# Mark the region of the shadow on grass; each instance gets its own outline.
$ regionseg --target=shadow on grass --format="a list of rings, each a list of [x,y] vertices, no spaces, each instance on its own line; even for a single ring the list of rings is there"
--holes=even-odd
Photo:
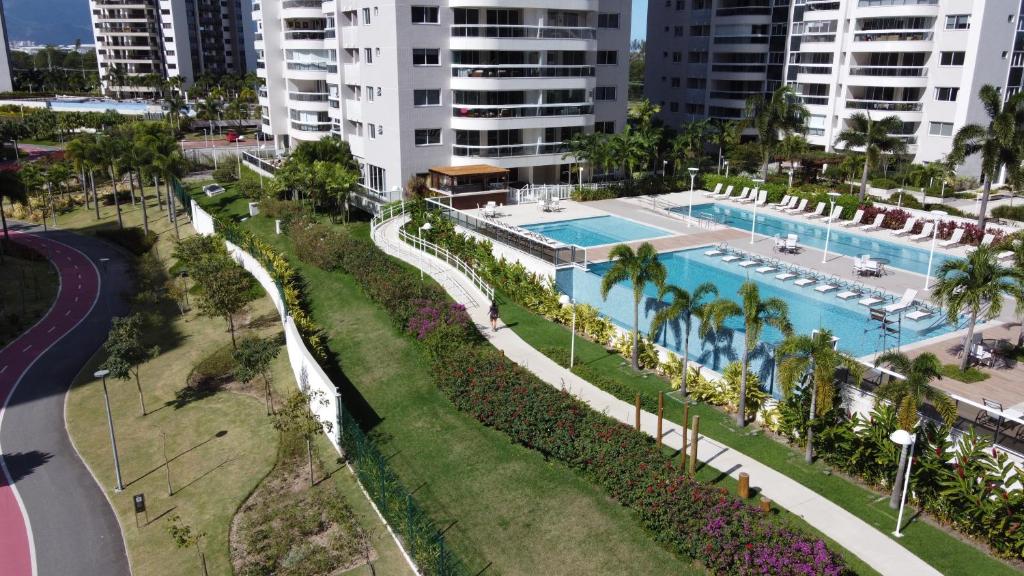
[[[226,459],[212,468],[201,474],[179,488],[174,490],[174,494],[178,494],[195,484],[212,473],[237,459],[238,458],[233,457]]]
[[[167,460],[168,464],[212,441],[217,438],[220,438],[228,434],[226,430],[220,430],[209,438],[198,443],[187,449],[176,454]],[[160,470],[164,467],[162,463],[125,484],[126,487],[136,483],[147,477],[147,476]]]

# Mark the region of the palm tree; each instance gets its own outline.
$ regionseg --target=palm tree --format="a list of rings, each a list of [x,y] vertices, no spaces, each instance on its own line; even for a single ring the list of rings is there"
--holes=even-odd
[[[1021,321],[1021,325],[1017,343],[1018,348],[1024,346],[1024,274],[1020,278],[1016,278],[1018,294],[1016,296],[1016,312]],[[1018,270],[1024,270],[1024,238],[1016,237],[1011,240],[1008,247],[1013,253],[1012,259],[1014,268]]]
[[[757,344],[765,327],[774,327],[788,337],[792,330],[788,317],[788,304],[780,298],[773,297],[762,300],[760,296],[759,287],[756,282],[747,280],[740,286],[739,293],[742,302],[741,307],[745,330],[744,341],[744,350],[742,358],[742,369],[737,418],[737,424],[742,427],[746,425],[745,407],[747,376],[750,352]]]
[[[802,134],[792,133],[784,136],[779,145],[779,152],[782,157],[789,160],[791,169],[795,169],[796,161],[799,159],[809,150],[809,143]]]
[[[96,139],[97,153],[100,162],[100,166],[105,167],[110,175],[114,201],[117,217],[119,229],[123,229],[123,219],[119,202],[116,171],[121,161],[121,157],[123,153],[123,142],[119,139],[115,137],[107,135],[101,135]]]
[[[681,163],[685,159],[693,166],[699,167],[704,154],[704,150],[711,130],[710,120],[705,119],[695,121],[683,124],[681,132],[671,141],[671,151],[674,161],[674,174],[680,174],[682,167]]]
[[[739,142],[742,129],[742,123],[737,121],[728,121],[715,118],[710,121],[711,130],[710,135],[713,140],[718,156],[718,160],[717,169],[720,174],[723,158],[730,149]]]
[[[827,328],[813,332],[811,335],[793,335],[785,339],[779,347],[778,352],[782,357],[779,373],[780,384],[785,395],[790,396],[800,380],[805,380],[805,387],[810,391],[810,407],[806,431],[806,450],[805,459],[808,464],[813,463],[813,428],[815,418],[829,412],[833,407],[833,400],[836,394],[836,372],[841,368],[848,369],[855,382],[860,382],[863,373],[861,364],[853,357],[836,349],[833,335]]]
[[[875,366],[884,364],[894,371],[902,375],[903,379],[891,378],[875,391],[878,396],[893,403],[897,410],[897,416],[900,427],[905,430],[911,432],[915,429],[919,420],[919,413],[926,401],[931,403],[948,426],[956,420],[957,410],[955,402],[944,392],[932,386],[931,381],[941,378],[941,362],[934,354],[926,352],[911,360],[903,352],[891,351],[882,354],[876,360]],[[898,508],[901,497],[901,488],[898,479],[903,477],[906,464],[906,449],[901,454],[890,501],[890,508]]]
[[[645,242],[635,251],[626,244],[615,245],[608,255],[613,264],[605,273],[601,283],[601,296],[605,300],[613,286],[621,282],[628,282],[633,286],[634,318],[632,336],[632,365],[635,370],[639,370],[639,306],[644,294],[644,289],[648,283],[652,283],[660,290],[664,284],[667,275],[665,265],[659,260],[656,249],[649,242]]]
[[[1021,284],[1024,279],[1024,268],[1003,266],[996,260],[996,249],[988,245],[981,245],[967,255],[965,259],[951,259],[943,263],[937,272],[932,298],[938,305],[946,307],[948,323],[955,325],[959,322],[959,316],[965,312],[969,314],[968,327],[960,367],[961,371],[966,370],[971,354],[970,348],[976,324],[979,319],[990,320],[998,317],[1002,310],[1004,296],[1015,297],[1019,303],[1024,296],[1021,290]]]
[[[96,198],[93,176],[93,172],[96,167],[96,155],[95,138],[91,135],[81,135],[70,141],[66,146],[65,151],[78,173],[82,191],[85,196],[88,208],[91,187],[93,202]],[[96,218],[99,219],[99,209],[98,202],[96,202],[95,211]],[[89,177],[85,177],[88,171]]]
[[[667,306],[657,311],[653,319],[650,330],[652,340],[666,325],[674,324],[678,336],[681,320],[684,335],[682,350],[683,355],[681,393],[684,402],[687,395],[686,380],[688,373],[688,352],[692,320],[695,316],[699,318],[704,308],[709,303],[704,301],[705,296],[718,296],[717,286],[709,282],[705,282],[696,287],[692,294],[681,288],[670,284],[661,287],[658,294],[658,301],[664,301],[666,296],[671,295],[672,299]]]
[[[2,224],[3,238],[4,245],[9,241],[9,235],[5,215],[3,209],[3,202],[5,199],[13,206],[13,202],[24,203],[27,201],[27,189],[20,175],[14,171],[0,171],[0,224]],[[1,255],[4,250],[0,250]]]
[[[762,94],[751,96],[746,103],[744,126],[754,128],[758,136],[758,143],[762,156],[762,177],[767,179],[768,167],[772,153],[776,150],[781,137],[788,134],[805,132],[809,112],[791,85],[783,85],[774,91],[769,99]]]
[[[981,153],[981,173],[983,180],[983,189],[978,217],[978,227],[984,231],[988,202],[992,183],[1005,165],[1012,177],[1021,171],[1022,150],[1021,143],[1024,138],[1024,93],[1017,93],[1004,102],[1002,93],[993,85],[983,85],[979,91],[979,98],[990,120],[987,126],[972,124],[964,125],[954,136],[951,151],[948,158],[952,165],[961,164],[967,157],[977,153]]]
[[[571,138],[568,143],[568,151],[561,157],[564,159],[569,159],[578,163],[589,163],[591,166],[591,176],[593,173],[593,168],[596,162],[597,150],[600,145],[601,135],[596,133],[578,133]]]
[[[892,115],[886,117],[877,122],[872,121],[869,113],[857,112],[847,119],[845,128],[841,131],[836,140],[836,144],[843,144],[845,149],[860,148],[864,150],[866,159],[864,163],[861,179],[859,198],[862,203],[865,199],[869,173],[872,166],[876,165],[883,154],[903,154],[906,150],[906,143],[901,139],[892,135],[900,130],[903,123],[898,116]]]
[[[351,192],[358,182],[360,176],[359,173],[341,164],[322,161],[315,161],[311,169],[316,183],[314,188],[322,190],[325,198],[333,201],[335,209],[332,219],[336,218],[337,212],[341,211],[343,215],[343,222],[347,222],[349,209],[348,202]]]
[[[208,97],[203,100],[196,103],[196,118],[208,121],[211,133],[215,122],[220,118],[221,112],[221,102],[212,97]]]

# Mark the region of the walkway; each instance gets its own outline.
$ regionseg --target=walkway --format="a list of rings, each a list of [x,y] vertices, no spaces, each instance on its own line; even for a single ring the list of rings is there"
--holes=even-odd
[[[120,528],[107,499],[69,441],[63,418],[64,396],[79,370],[103,341],[112,312],[119,311],[128,271],[125,259],[103,242],[63,232],[42,233],[12,232],[12,240],[27,245],[48,256],[60,273],[60,291],[46,316],[0,352],[0,485],[0,574],[7,576],[30,576],[36,574],[126,575],[130,573]],[[103,256],[111,261],[106,265],[115,281],[101,286],[100,271],[93,262]],[[70,247],[71,242],[88,253]]]
[[[886,576],[936,575],[940,573],[892,539],[825,498],[775,470],[747,456],[709,438],[701,436],[697,454],[701,461],[734,477],[743,472],[748,473],[754,486],[780,506],[799,516]],[[493,345],[504,352],[507,357],[521,365],[552,386],[566,389],[595,409],[628,424],[634,421],[635,407],[612,396],[560,366],[530,346],[511,330],[503,328],[495,332],[481,330]],[[405,217],[388,221],[375,232],[374,239],[383,250],[413,265],[424,269],[443,284],[455,298],[463,302],[449,287],[454,280],[461,284],[460,291],[477,293],[476,304],[466,303],[468,311],[478,326],[488,326],[487,302],[470,281],[442,261],[419,254],[398,239],[398,230]],[[664,421],[664,443],[671,448],[682,449],[681,427],[676,423]],[[657,415],[644,411],[641,417],[641,429],[652,437],[657,433]]]

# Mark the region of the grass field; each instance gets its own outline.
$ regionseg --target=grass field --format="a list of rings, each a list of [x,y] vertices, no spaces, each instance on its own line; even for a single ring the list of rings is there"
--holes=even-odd
[[[168,517],[177,515],[194,529],[206,533],[203,542],[210,574],[231,574],[228,541],[230,523],[239,506],[274,465],[277,457],[278,434],[272,427],[259,392],[222,391],[179,407],[168,404],[185,384],[190,369],[201,357],[231,341],[224,320],[198,317],[193,311],[182,317],[168,309],[167,321],[149,333],[150,340],[161,345],[162,354],[142,367],[141,380],[151,414],[140,417],[134,382],[108,381],[126,489],[115,494],[101,387],[91,375],[102,359],[100,354],[83,370],[67,399],[67,421],[72,438],[110,497],[121,523],[135,575],[195,575],[199,569],[194,551],[177,549],[166,530]],[[324,468],[332,473],[330,479],[355,511],[361,525],[372,533],[378,556],[375,566],[381,574],[410,574],[400,552],[350,474],[339,463],[326,438],[319,445]],[[116,226],[112,209],[104,210],[105,219],[97,225],[91,211],[78,210],[62,219],[62,227],[78,226],[83,233]],[[256,321],[265,336],[281,332],[271,301],[265,296],[252,303],[248,316]],[[158,251],[165,259],[171,253],[174,233],[166,218],[161,218],[154,201],[150,208],[151,226],[159,235]],[[274,362],[275,394],[279,400],[296,389],[284,352]],[[149,519],[140,517],[140,527],[136,529],[131,496],[140,492],[146,495]],[[161,431],[165,434],[174,494],[169,497],[163,464]],[[139,224],[140,209],[127,207],[124,212],[125,224]],[[192,233],[185,216],[180,216],[181,233]],[[348,574],[371,574],[368,567],[359,567]]]
[[[0,282],[0,349],[42,318],[49,309],[56,296],[60,278],[48,261],[28,259],[6,255],[0,265],[0,276],[4,281]]]

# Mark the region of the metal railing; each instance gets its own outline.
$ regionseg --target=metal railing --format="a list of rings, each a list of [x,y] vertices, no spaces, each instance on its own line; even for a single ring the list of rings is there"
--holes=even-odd
[[[918,112],[922,111],[923,104],[920,102],[908,102],[888,101],[853,99],[847,99],[846,104],[846,108],[851,109],[861,109],[883,111],[908,112]]]
[[[547,78],[570,77],[594,77],[596,70],[595,66],[583,65],[547,65],[525,64],[482,65],[472,64],[452,64],[452,77],[467,78]]]
[[[926,77],[928,74],[928,68],[924,67],[910,66],[854,66],[849,69],[849,74],[853,76],[878,76],[901,77]]]
[[[499,25],[477,24],[475,25],[455,25],[451,27],[451,37],[513,38],[526,39],[571,39],[592,40],[597,38],[597,28],[581,27],[510,25]]]
[[[563,116],[588,115],[593,113],[593,107],[591,103],[565,104],[519,105],[468,105],[455,103],[452,112],[453,117],[464,118],[497,119],[532,117]]]
[[[568,151],[568,145],[562,142],[551,143],[512,144],[508,145],[486,146],[455,144],[452,149],[452,155],[462,157],[497,158],[564,153]]]

